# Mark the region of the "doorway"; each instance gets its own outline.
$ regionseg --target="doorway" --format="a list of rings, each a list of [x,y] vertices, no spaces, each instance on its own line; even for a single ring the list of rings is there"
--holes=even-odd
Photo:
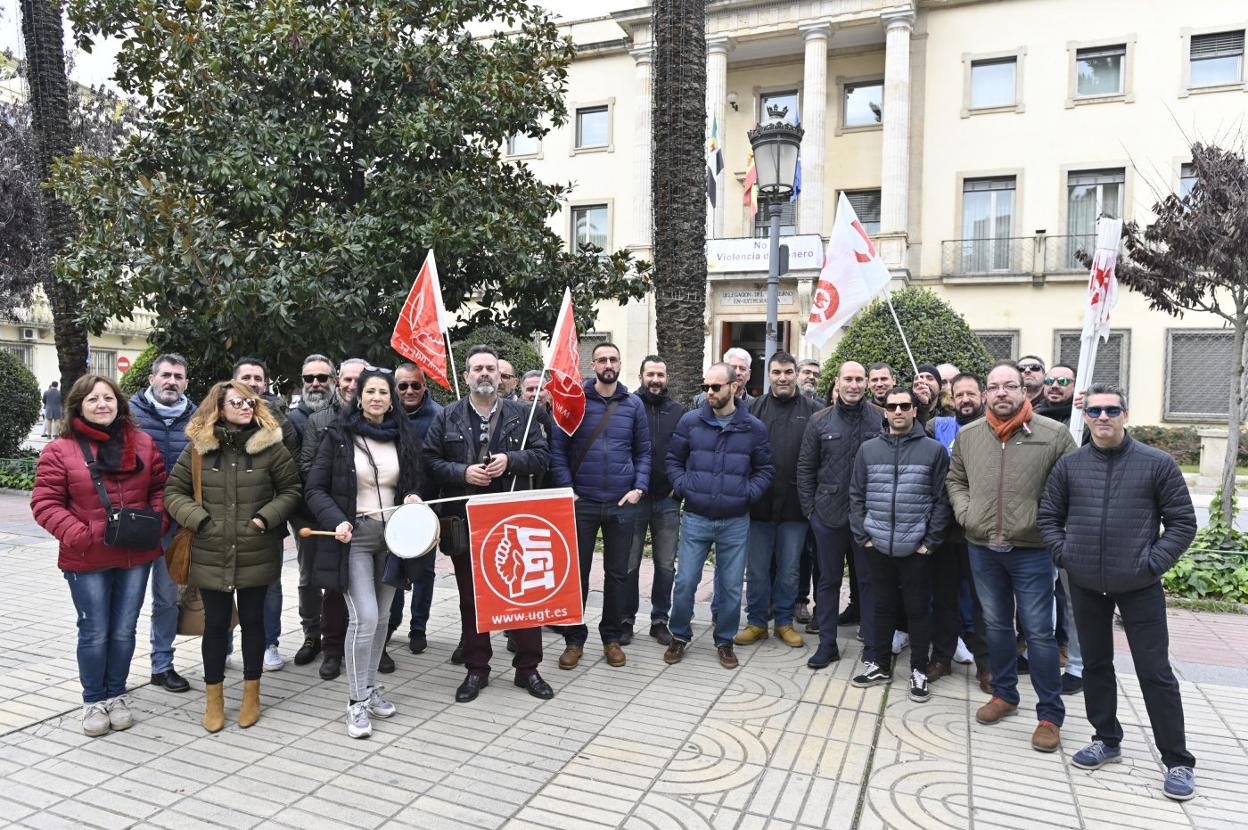
[[[751,354],[751,376],[746,389],[750,395],[757,396],[762,394],[766,375],[765,363],[766,337],[766,321],[739,321],[737,322],[725,322],[721,324],[721,342],[720,355],[734,347],[743,348]],[[789,340],[790,324],[785,321],[779,321],[777,331],[777,348],[789,352]]]

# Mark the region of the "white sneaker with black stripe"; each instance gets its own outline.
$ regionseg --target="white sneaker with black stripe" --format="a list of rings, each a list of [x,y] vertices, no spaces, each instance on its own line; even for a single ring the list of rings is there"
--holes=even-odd
[[[873,662],[867,662],[863,673],[854,677],[850,682],[854,687],[863,688],[890,683],[892,677],[891,672],[886,671]]]
[[[928,701],[930,694],[928,687],[928,679],[925,673],[916,669],[912,671],[909,694],[911,700],[922,703]]]

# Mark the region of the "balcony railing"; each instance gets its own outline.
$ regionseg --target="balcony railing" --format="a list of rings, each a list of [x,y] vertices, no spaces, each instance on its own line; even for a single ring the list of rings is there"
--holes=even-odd
[[[1034,236],[946,240],[942,242],[941,275],[947,277],[984,277],[1029,275],[1038,278],[1048,275],[1080,273],[1086,270],[1077,255],[1081,252],[1090,255],[1095,247],[1096,234],[1051,236],[1046,234],[1038,234]]]

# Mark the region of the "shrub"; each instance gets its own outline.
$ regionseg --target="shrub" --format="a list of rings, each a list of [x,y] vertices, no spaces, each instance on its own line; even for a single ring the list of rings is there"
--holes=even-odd
[[[1231,499],[1232,511],[1230,518],[1221,515],[1221,487],[1211,502],[1209,523],[1198,532],[1190,548],[1162,578],[1163,587],[1168,592],[1178,596],[1195,599],[1221,600],[1240,603],[1248,602],[1248,532],[1234,530],[1237,499]]]
[[[18,459],[0,459],[0,488],[23,490],[33,490],[35,475],[36,460],[28,458]]]
[[[1193,426],[1168,427],[1164,426],[1132,426],[1128,428],[1133,438],[1168,453],[1181,465],[1197,465],[1200,461],[1201,440],[1198,434],[1198,428]],[[1248,466],[1248,431],[1241,432],[1241,440],[1239,446],[1238,466]]]
[[[892,303],[917,363],[952,363],[962,371],[984,377],[993,361],[979,337],[973,333],[962,316],[930,290],[910,287],[891,294]],[[888,362],[903,379],[913,376],[913,369],[887,303],[881,298],[870,304],[856,316],[823,368],[820,393],[826,396],[840,364],[853,359],[867,367],[876,362]]]
[[[132,362],[128,371],[121,376],[118,385],[128,396],[132,397],[146,388],[148,379],[151,372],[151,363],[160,353],[160,349],[154,345],[148,345]]]
[[[468,350],[473,346],[482,344],[491,346],[498,354],[500,358],[509,361],[515,369],[518,377],[522,377],[526,371],[543,368],[542,357],[531,344],[492,325],[484,325],[470,330],[457,341],[453,342],[453,350],[455,362],[454,370],[458,376],[462,394],[467,394],[467,390],[463,388],[463,371]],[[444,404],[455,400],[453,380],[452,391],[443,390],[435,383],[431,387],[435,400]]]
[[[41,392],[35,377],[19,358],[9,352],[0,350],[0,458],[15,458],[23,441],[39,418],[41,410]]]

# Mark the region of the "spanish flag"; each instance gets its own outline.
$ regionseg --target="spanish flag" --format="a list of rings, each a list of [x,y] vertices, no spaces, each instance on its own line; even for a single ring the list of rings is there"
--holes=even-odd
[[[758,213],[758,195],[757,191],[758,175],[752,148],[748,151],[747,162],[747,168],[743,184],[744,191],[743,204],[749,207],[751,219]]]

